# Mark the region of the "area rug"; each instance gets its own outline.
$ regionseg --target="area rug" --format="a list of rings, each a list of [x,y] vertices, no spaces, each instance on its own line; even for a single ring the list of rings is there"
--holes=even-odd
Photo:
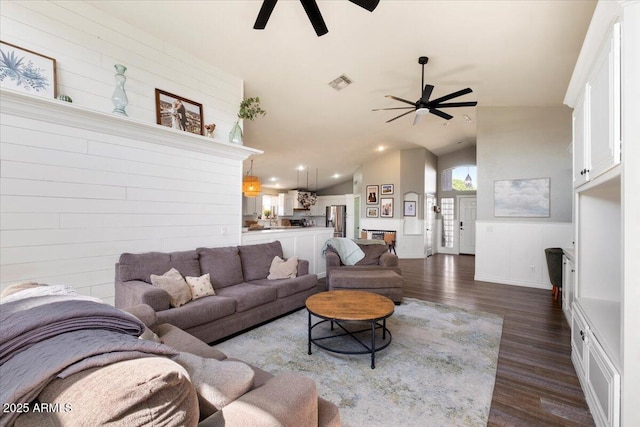
[[[344,427],[403,426],[485,426],[488,418],[494,385],[502,327],[502,317],[492,314],[462,309],[405,297],[403,304],[396,306],[394,314],[387,320],[387,328],[391,331],[393,339],[390,345],[376,354],[376,368],[371,370],[370,355],[344,355],[331,353],[314,346],[311,355],[307,355],[307,313],[304,309],[216,345],[218,349],[230,356],[246,361],[274,374],[289,371],[299,372],[315,380],[319,395],[339,406],[342,422]]]

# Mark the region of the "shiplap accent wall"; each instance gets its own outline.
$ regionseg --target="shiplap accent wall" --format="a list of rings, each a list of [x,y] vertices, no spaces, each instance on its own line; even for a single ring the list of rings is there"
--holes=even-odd
[[[514,285],[551,289],[544,249],[553,247],[572,248],[573,224],[565,222],[520,222],[476,221],[476,261],[475,280]]]
[[[83,294],[97,296],[113,304],[114,265],[121,252],[166,251],[240,244],[242,159],[260,151],[225,143],[226,136],[233,123],[242,92],[243,80],[230,75],[95,9],[85,2],[16,2],[3,0],[0,24],[0,39],[57,59],[58,91],[72,97],[73,105],[1,91],[0,140],[1,179],[0,222],[0,287],[27,280],[53,284],[70,284]],[[155,104],[154,91],[156,87],[202,103],[206,123],[215,122],[217,141],[155,125]],[[115,62],[127,65],[128,118],[111,114]]]

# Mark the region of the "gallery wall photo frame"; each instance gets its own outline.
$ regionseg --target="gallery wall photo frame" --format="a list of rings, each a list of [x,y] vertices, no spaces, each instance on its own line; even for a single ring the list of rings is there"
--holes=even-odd
[[[366,207],[366,217],[369,218],[377,218],[379,215],[379,208],[377,207]]]
[[[415,201],[404,201],[404,216],[407,217],[415,217],[416,215],[416,210],[417,202]]]
[[[367,185],[366,188],[366,204],[369,205],[377,205],[379,201],[379,189],[378,185]]]
[[[0,40],[0,56],[3,60],[0,64],[0,87],[47,98],[55,98],[57,94],[56,69],[56,61],[55,59]]]
[[[394,215],[393,207],[394,205],[394,199],[392,198],[381,198],[380,201],[381,202],[380,209],[380,217],[383,218],[392,218]]]
[[[494,217],[520,217],[541,218],[550,216],[550,178],[535,178],[531,179],[494,180]]]
[[[157,124],[179,130],[185,131],[199,135],[203,135],[204,128],[203,119],[203,105],[193,101],[156,88],[155,90],[156,110],[156,114]]]
[[[392,195],[394,194],[394,185],[392,184],[383,184],[381,185],[380,194],[381,196]]]

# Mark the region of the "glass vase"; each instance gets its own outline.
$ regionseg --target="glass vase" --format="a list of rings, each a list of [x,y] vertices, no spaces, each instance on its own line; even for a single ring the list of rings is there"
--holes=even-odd
[[[113,66],[116,70],[115,78],[116,84],[112,97],[112,102],[115,108],[114,107],[113,113],[121,114],[127,116],[125,109],[128,104],[128,99],[125,90],[124,86],[126,81],[126,78],[124,74],[127,68],[123,65],[117,64]]]
[[[229,142],[241,145],[243,145],[243,137],[242,130],[239,124],[239,120],[237,120],[231,130],[229,134]]]

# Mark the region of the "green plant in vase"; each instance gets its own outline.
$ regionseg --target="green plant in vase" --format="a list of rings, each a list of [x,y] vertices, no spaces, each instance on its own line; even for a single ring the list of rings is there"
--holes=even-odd
[[[270,218],[271,214],[271,210],[267,209],[266,208],[263,212],[263,218],[266,219]]]
[[[237,115],[238,117],[229,135],[229,142],[242,145],[243,143],[242,129],[240,128],[239,121],[241,119],[254,120],[259,115],[265,116],[267,112],[260,107],[260,101],[259,97],[251,97],[249,98],[243,99],[240,105],[239,111]]]

